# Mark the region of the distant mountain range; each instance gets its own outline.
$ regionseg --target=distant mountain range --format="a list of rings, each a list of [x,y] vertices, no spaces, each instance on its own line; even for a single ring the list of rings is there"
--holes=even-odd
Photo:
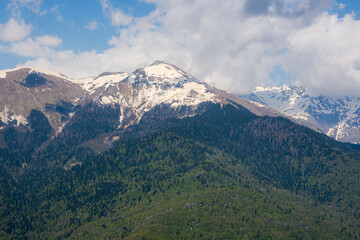
[[[246,99],[215,88],[195,78],[174,65],[158,61],[147,67],[130,72],[103,73],[96,77],[72,80],[63,75],[46,70],[23,68],[0,71],[0,239],[240,239],[357,239],[360,234],[360,163],[359,150],[356,145],[341,143],[321,133],[318,129],[324,130],[316,119],[323,119],[330,127],[341,117],[334,113],[342,106],[349,106],[351,101],[332,100],[335,110],[331,110],[330,100],[309,97],[303,90],[287,87],[266,91],[262,87]],[[293,116],[284,115],[297,105],[299,99],[306,99]],[[272,99],[278,110],[272,109],[265,99]],[[333,116],[333,120],[325,120],[325,116]]]
[[[257,87],[254,91],[254,93],[243,97],[252,101],[257,104],[273,108],[286,115],[302,121],[321,130],[325,134],[339,141],[352,143],[356,144],[360,144],[360,98],[356,97],[351,97],[333,98],[321,96],[313,96],[303,87],[285,85],[281,87]]]

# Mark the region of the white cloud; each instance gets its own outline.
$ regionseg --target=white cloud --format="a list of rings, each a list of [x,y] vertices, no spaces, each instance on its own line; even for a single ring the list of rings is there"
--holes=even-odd
[[[89,22],[88,23],[85,27],[86,29],[91,30],[96,30],[98,27],[98,25],[97,21],[94,20]]]
[[[129,15],[123,13],[122,10],[118,9],[111,11],[111,15],[112,25],[117,26],[126,26],[131,23],[132,19],[133,18]]]
[[[111,13],[116,12],[108,0],[101,0],[103,12],[108,12],[113,24],[119,26],[117,35],[108,40],[111,48],[101,53],[90,51],[76,54],[72,51],[55,51],[48,47],[49,51],[27,64],[59,71],[71,77],[94,75],[104,71],[130,71],[147,65],[159,58],[175,64],[202,80],[213,83],[219,88],[232,90],[237,93],[245,93],[251,91],[258,84],[270,84],[269,74],[276,65],[296,78],[298,82],[324,94],[360,94],[360,60],[359,53],[360,21],[349,15],[342,19],[335,15],[323,14],[335,2],[331,0],[226,0],[209,0],[195,1],[179,0],[175,1],[161,0],[146,0],[157,5],[156,10],[141,18],[133,18],[129,16],[129,20],[115,20]],[[266,8],[260,8],[256,5],[249,6],[250,1],[267,3]],[[279,54],[282,49],[288,50]]]
[[[0,40],[8,42],[17,41],[21,40],[28,36],[30,34],[31,30],[31,25],[27,24],[26,24],[22,21],[18,21],[12,18],[6,23],[2,24],[0,24]]]
[[[59,9],[60,5],[56,5],[49,10],[50,13],[55,15],[57,20],[60,21],[64,20],[63,19],[63,18],[61,14]]]
[[[10,1],[8,4],[8,8],[11,9],[12,12],[14,16],[20,16],[21,13],[20,8],[25,7],[32,10],[34,12],[38,14],[40,13],[40,8],[43,1],[41,0],[10,0]]]
[[[36,43],[43,46],[55,47],[59,46],[62,42],[62,39],[58,38],[60,37],[54,36],[45,35],[36,38]]]
[[[338,9],[342,10],[343,9],[347,6],[343,3],[338,3],[337,5]]]
[[[282,61],[286,69],[297,77],[297,81],[304,85],[309,87],[317,93],[336,96],[341,95],[359,95],[360,85],[360,73],[359,69],[360,65],[360,21],[354,19],[352,15],[347,15],[343,18],[339,19],[336,15],[323,14],[310,26],[294,33],[289,36],[289,48]]]
[[[15,43],[13,43],[11,47],[10,52],[14,53],[20,56],[33,57],[56,57],[57,55],[56,51],[52,48],[59,46],[62,42],[60,38],[52,36],[45,35],[43,36],[38,37],[34,40],[30,38],[29,38],[23,41]]]
[[[114,26],[120,27],[121,26],[126,26],[130,24],[132,22],[133,18],[131,15],[125,14],[122,10],[118,8],[114,8],[111,4],[109,0],[101,0],[102,10],[103,8],[104,13],[108,15],[111,19],[111,24]]]

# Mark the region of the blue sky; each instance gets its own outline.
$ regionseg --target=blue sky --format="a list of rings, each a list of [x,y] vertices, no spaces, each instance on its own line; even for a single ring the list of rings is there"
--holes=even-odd
[[[218,87],[240,93],[249,92],[256,85],[298,84],[307,86],[315,92],[326,95],[355,95],[360,93],[360,16],[360,0],[206,0],[198,1],[176,0],[85,0],[74,1],[66,0],[0,0],[0,69],[14,68],[20,66],[31,66],[58,71],[75,78],[98,74],[104,71],[131,71],[139,67],[144,67],[156,60],[161,59],[175,64],[197,77]]]
[[[360,15],[360,1],[358,0],[345,0],[340,2],[338,2],[344,4],[344,8],[343,9],[339,8],[341,9],[335,7],[332,12],[339,14],[340,17],[342,17],[346,14],[350,14],[353,13],[355,14],[357,19],[359,19]]]
[[[58,36],[62,38],[62,43],[58,49],[63,50],[71,49],[76,52],[96,50],[98,52],[102,52],[109,47],[108,40],[117,32],[117,28],[111,25],[111,21],[102,10],[100,1],[94,0],[81,0],[77,1],[69,0],[50,0],[42,1],[38,7],[33,4],[25,5],[20,4],[21,18],[27,23],[31,23],[32,30],[28,37],[34,37],[44,35]],[[156,5],[135,0],[129,0],[125,1],[112,1],[113,7],[122,9],[124,13],[129,14],[135,17],[142,17],[148,14],[155,9]],[[0,56],[1,69],[14,67],[22,61],[26,61],[26,58],[16,55],[3,53]],[[0,23],[7,22],[10,18],[15,17],[10,7],[11,1],[2,1],[0,3]],[[85,27],[91,22],[96,22],[97,26],[96,29],[90,30]]]

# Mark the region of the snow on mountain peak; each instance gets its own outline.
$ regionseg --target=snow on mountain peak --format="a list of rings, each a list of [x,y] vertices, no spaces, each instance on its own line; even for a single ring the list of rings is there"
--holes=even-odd
[[[97,89],[104,86],[108,87],[109,86],[117,83],[124,80],[125,79],[131,74],[129,73],[125,73],[122,72],[118,73],[105,73],[101,74],[94,78],[92,77],[85,78],[77,80],[73,80],[73,82],[78,84],[82,86],[83,89],[91,93],[95,91]]]
[[[155,62],[149,66],[143,69],[146,75],[150,77],[160,78],[167,79],[171,80],[180,78],[187,74],[183,72],[183,71],[174,66],[175,65],[168,64],[162,61],[157,61]]]
[[[360,98],[352,97],[334,98],[322,96],[314,96],[308,93],[305,87],[297,86],[289,86],[285,85],[281,87],[256,87],[253,94],[246,96],[245,97],[251,100],[271,107],[287,115],[305,122],[321,130],[329,136],[341,141],[347,142],[360,143]]]
[[[61,78],[66,79],[68,79],[69,78],[64,75],[53,71],[36,68],[30,67],[18,67],[18,68],[2,70],[0,72],[0,78],[6,78],[7,74],[7,73],[16,71],[24,69],[26,69],[29,71],[28,74],[35,73],[41,73],[46,75],[50,75]]]
[[[176,111],[186,106],[194,110],[203,102],[221,102],[220,97],[206,84],[197,80],[174,65],[166,63],[162,61],[157,61],[147,67],[138,69],[133,72],[127,73],[110,73],[102,74],[95,78],[82,79],[77,81],[83,88],[89,92],[89,98],[101,104],[119,106],[121,114],[119,127],[128,126],[130,118],[132,123],[139,122],[143,115],[156,106],[164,104]]]
[[[125,80],[128,80],[133,83],[152,84],[166,83],[171,84],[179,84],[179,86],[186,82],[194,82],[201,83],[189,74],[186,73],[174,65],[167,63],[163,61],[156,61],[148,67],[138,69],[133,72],[119,72],[113,73],[109,72],[103,73],[95,77],[90,77],[72,81],[82,86],[86,91],[90,92],[90,94],[94,92],[98,89],[105,87],[106,88],[113,85]]]

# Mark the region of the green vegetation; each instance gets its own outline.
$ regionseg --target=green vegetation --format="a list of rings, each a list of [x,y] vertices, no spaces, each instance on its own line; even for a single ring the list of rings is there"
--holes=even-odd
[[[31,239],[191,239],[358,239],[360,235],[359,221],[360,217],[360,163],[358,151],[349,146],[336,142],[325,136],[281,118],[257,117],[240,107],[214,105],[201,115],[183,120],[173,120],[168,129],[135,139],[120,142],[111,149],[97,156],[90,150],[76,146],[71,153],[66,144],[49,145],[37,155],[32,167],[14,179],[4,168],[0,168],[0,220],[0,238]],[[64,166],[69,159],[82,162],[64,170]],[[66,142],[66,135],[58,137],[54,142]],[[76,131],[76,125],[70,125]],[[91,139],[84,135],[84,139]],[[57,157],[55,164],[53,158]]]

